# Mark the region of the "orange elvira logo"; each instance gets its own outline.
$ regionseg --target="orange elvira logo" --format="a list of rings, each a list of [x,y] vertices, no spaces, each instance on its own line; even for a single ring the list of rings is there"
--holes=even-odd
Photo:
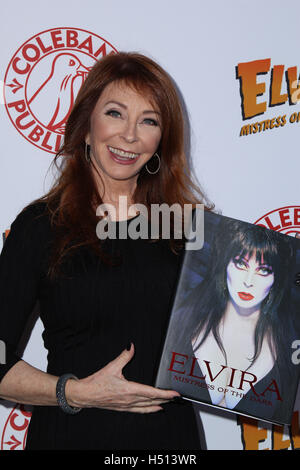
[[[267,427],[259,427],[259,421],[247,417],[239,416],[238,419],[238,423],[241,427],[241,436],[244,450],[282,450],[286,449],[295,450],[300,449],[300,435],[299,412],[295,410],[291,425],[288,430],[284,426],[274,425]]]
[[[241,112],[243,120],[248,120],[265,113],[268,109],[287,104],[291,106],[297,105],[300,101],[300,82],[296,66],[286,67],[283,65],[275,65],[271,68],[271,58],[240,63],[236,67],[236,77],[239,81],[240,85],[241,107]],[[286,113],[262,121],[244,125],[240,132],[240,136],[252,134],[270,129],[283,127],[287,122],[291,123],[300,122],[300,112],[293,112],[288,118]]]
[[[290,105],[295,105],[300,99],[300,86],[298,83],[297,66],[287,68],[285,73],[285,65],[274,65],[271,70],[271,59],[258,60],[250,62],[239,63],[237,67],[237,77],[240,81],[240,91],[242,100],[241,104],[243,119],[249,119],[266,112],[267,106],[272,107],[284,104],[288,101]],[[266,93],[267,89],[266,81],[257,84],[257,76],[266,74],[271,71],[271,76],[269,90],[269,104],[266,100],[257,104],[257,97]],[[286,83],[286,93],[281,93],[284,80]]]

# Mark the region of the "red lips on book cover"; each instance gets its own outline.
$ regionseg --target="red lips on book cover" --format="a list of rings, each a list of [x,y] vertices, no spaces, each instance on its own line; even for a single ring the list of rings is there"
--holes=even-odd
[[[155,385],[160,388],[177,390],[183,398],[235,413],[249,416],[260,420],[282,425],[291,423],[300,374],[300,240],[253,224],[205,211],[203,218],[204,242],[202,248],[186,249],[170,318]],[[197,226],[194,219],[200,215],[197,209],[194,213],[193,226]]]

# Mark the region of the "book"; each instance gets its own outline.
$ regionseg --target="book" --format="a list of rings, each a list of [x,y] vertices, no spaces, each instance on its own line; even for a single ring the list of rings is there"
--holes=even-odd
[[[176,390],[186,399],[260,420],[282,425],[291,424],[300,373],[300,240],[293,236],[287,235],[256,225],[210,212],[205,210],[203,216],[203,246],[195,250],[190,249],[185,252],[161,357],[155,387]],[[197,210],[192,221],[194,227],[197,214]]]

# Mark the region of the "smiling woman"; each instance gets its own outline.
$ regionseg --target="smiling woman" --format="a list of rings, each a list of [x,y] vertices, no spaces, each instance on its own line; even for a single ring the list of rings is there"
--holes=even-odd
[[[66,126],[64,144],[56,157],[55,162],[61,174],[55,186],[45,198],[54,224],[70,228],[62,233],[57,241],[50,268],[50,275],[55,275],[66,250],[76,248],[75,233],[77,242],[89,246],[104,257],[95,229],[97,223],[96,208],[104,203],[112,203],[118,211],[120,194],[127,197],[128,206],[136,203],[145,205],[151,218],[150,210],[151,204],[167,204],[171,207],[175,202],[181,205],[203,203],[204,197],[194,179],[189,166],[185,149],[185,137],[186,128],[182,106],[176,87],[172,79],[157,63],[145,56],[133,53],[121,53],[105,57],[94,66],[79,92]],[[181,243],[171,238],[170,245],[174,251]],[[119,214],[119,219],[128,218],[127,214]]]
[[[24,209],[14,222],[0,258],[0,325],[1,337],[7,345],[7,363],[0,367],[0,397],[11,400],[35,405],[28,433],[26,449],[171,449],[182,450],[199,448],[199,437],[192,405],[175,402],[178,392],[153,387],[183,252],[183,240],[176,240],[172,233],[168,241],[123,238],[99,240],[96,231],[98,220],[96,209],[105,202],[118,207],[121,196],[126,196],[129,204],[142,204],[149,208],[153,204],[196,204],[203,201],[202,195],[192,180],[185,152],[183,112],[176,88],[168,74],[151,59],[136,53],[121,53],[104,57],[94,66],[80,90],[66,126],[64,143],[55,160],[59,172],[56,183],[47,194]],[[40,304],[40,315],[45,328],[43,339],[48,352],[47,374],[22,361],[15,351],[36,299]],[[115,223],[120,233],[129,230],[131,221],[119,214]]]
[[[95,178],[99,185],[99,191],[106,202],[111,202],[111,195],[114,191],[114,187],[121,180],[126,180],[128,196],[131,203],[138,176],[142,168],[152,157],[155,153],[161,140],[162,131],[159,122],[159,111],[154,108],[149,101],[136,91],[121,82],[113,82],[107,86],[101,95],[92,114],[90,130],[86,138],[86,143],[92,147],[91,156]]]

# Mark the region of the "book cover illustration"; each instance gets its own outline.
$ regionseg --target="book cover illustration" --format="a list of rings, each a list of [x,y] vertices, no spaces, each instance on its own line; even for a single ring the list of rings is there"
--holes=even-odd
[[[290,424],[299,381],[300,367],[300,289],[299,285],[300,269],[300,240],[265,228],[209,212],[204,212],[204,244],[202,249],[186,251],[178,284],[156,381],[156,387],[177,390],[184,398],[277,424]]]

